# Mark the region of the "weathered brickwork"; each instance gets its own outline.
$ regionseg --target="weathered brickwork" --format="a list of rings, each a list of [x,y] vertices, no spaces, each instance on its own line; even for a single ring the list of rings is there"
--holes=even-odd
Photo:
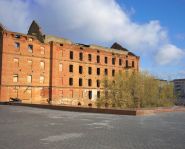
[[[44,35],[41,31],[39,26],[33,21],[32,25],[31,25],[27,35],[8,31],[1,25],[0,30],[0,49],[1,53],[0,68],[1,75],[0,80],[0,101],[8,101],[11,97],[16,98],[20,98],[23,102],[34,103],[46,103],[50,102],[54,104],[59,104],[82,105],[86,106],[90,103],[94,105],[94,101],[101,95],[102,86],[100,81],[106,76],[110,78],[114,77],[116,73],[123,72],[130,73],[139,71],[139,57],[121,47],[122,49],[109,48],[93,45],[89,45],[77,44],[65,39],[52,36]],[[115,43],[113,47],[118,47]]]

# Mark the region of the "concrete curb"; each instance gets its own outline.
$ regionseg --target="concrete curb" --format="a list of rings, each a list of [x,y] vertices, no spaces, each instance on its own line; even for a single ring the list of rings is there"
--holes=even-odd
[[[69,106],[53,105],[34,104],[24,103],[16,103],[4,102],[0,102],[0,105],[6,105],[23,106],[38,108],[49,109],[57,110],[68,111],[79,112],[96,113],[110,114],[123,115],[130,115],[134,116],[145,115],[150,115],[158,113],[171,112],[185,112],[185,107],[176,106],[172,107],[164,107],[150,108],[144,109],[146,108],[136,109],[110,109],[98,108],[80,107]]]

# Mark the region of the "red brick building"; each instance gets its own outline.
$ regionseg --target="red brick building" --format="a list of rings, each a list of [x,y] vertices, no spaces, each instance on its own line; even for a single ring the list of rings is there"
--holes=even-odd
[[[0,101],[7,101],[11,98],[20,98],[23,102],[34,103],[46,103],[50,101],[55,104],[86,105],[93,102],[100,96],[102,87],[101,80],[106,76],[110,78],[114,77],[117,72],[130,72],[139,71],[139,57],[130,52],[116,43],[110,48],[100,47],[102,46],[91,45],[77,44],[65,39],[43,34],[37,23],[33,21],[28,31],[28,34],[19,33],[6,30],[1,24],[0,27]]]

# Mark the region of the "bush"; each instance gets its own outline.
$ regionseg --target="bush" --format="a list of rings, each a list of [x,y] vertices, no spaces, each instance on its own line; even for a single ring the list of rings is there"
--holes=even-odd
[[[98,107],[104,106],[104,108],[106,104],[112,107],[119,108],[126,108],[147,107],[154,107],[165,106],[169,106],[173,105],[174,101],[173,86],[171,83],[167,82],[162,82],[156,79],[151,75],[148,73],[144,72],[140,72],[138,73],[134,73],[128,76],[125,75],[127,74],[122,73],[116,74],[116,76],[112,79],[104,78],[103,83],[103,88],[104,88],[101,95],[102,95],[100,99],[98,99],[96,103]]]

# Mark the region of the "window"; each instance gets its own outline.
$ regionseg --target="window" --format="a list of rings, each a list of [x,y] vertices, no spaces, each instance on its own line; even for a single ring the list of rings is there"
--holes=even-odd
[[[19,39],[21,37],[19,36],[21,35],[17,34],[16,33],[15,38]]]
[[[91,75],[92,73],[92,67],[88,67],[88,74]]]
[[[92,80],[90,79],[88,79],[88,86],[92,86]]]
[[[40,76],[40,83],[44,83],[44,76]]]
[[[28,52],[33,53],[33,45],[28,45]]]
[[[100,63],[100,56],[98,54],[96,61],[97,59],[97,63]]]
[[[88,60],[91,61],[92,59],[92,55],[90,54],[88,54]]]
[[[43,47],[41,47],[41,54],[44,55],[45,53],[45,48]]]
[[[79,78],[79,86],[82,86],[83,84],[83,82],[82,78]]]
[[[70,51],[70,58],[72,61],[73,57],[73,51]]]
[[[61,73],[62,69],[62,63],[60,63],[59,66],[59,70]]]
[[[115,58],[112,58],[112,65],[115,65]]]
[[[29,38],[28,41],[31,42],[34,40],[31,38]]]
[[[132,67],[134,67],[134,61],[132,61]]]
[[[92,91],[89,91],[88,94],[89,99],[92,99]]]
[[[19,59],[18,58],[14,58],[14,60],[13,60],[15,65],[18,67],[19,65]]]
[[[32,81],[32,75],[28,75],[27,78],[27,83],[31,83]]]
[[[126,60],[126,68],[128,68],[128,60]]]
[[[79,66],[79,73],[82,74],[83,72],[83,67],[81,66]]]
[[[13,81],[14,83],[18,82],[18,74],[14,74],[13,77]]]
[[[105,64],[109,63],[108,62],[108,58],[106,56],[104,60]]]
[[[119,64],[121,67],[122,63],[122,59],[119,59]]]
[[[18,49],[20,48],[20,43],[16,42],[15,43],[15,48]]]
[[[73,78],[69,78],[69,85],[72,86],[73,84]]]
[[[32,60],[28,60],[28,64],[31,68],[32,66]]]
[[[83,53],[81,51],[79,54],[79,60],[82,61],[83,59]]]
[[[73,65],[69,65],[69,72],[73,72]]]
[[[113,68],[112,72],[112,76],[115,76],[115,70]]]
[[[97,97],[99,100],[100,96],[100,91],[97,91]]]
[[[108,75],[108,69],[104,69],[104,75]]]
[[[97,68],[97,75],[100,75],[100,68]]]
[[[43,69],[45,68],[45,63],[42,61],[40,61],[40,68]]]
[[[97,82],[97,87],[100,87],[100,80],[95,81]]]

